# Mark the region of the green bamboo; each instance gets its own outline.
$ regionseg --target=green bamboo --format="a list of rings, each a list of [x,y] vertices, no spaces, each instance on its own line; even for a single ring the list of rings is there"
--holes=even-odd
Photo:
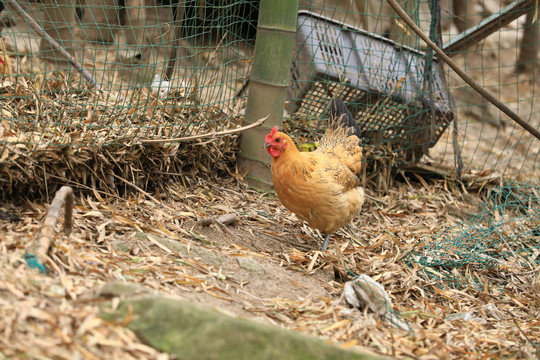
[[[281,130],[283,125],[283,115],[286,91],[289,80],[289,73],[294,42],[296,38],[296,31],[298,0],[261,0],[260,5],[252,73],[250,77],[249,92],[245,117],[243,125],[248,125],[269,114],[269,119],[261,126],[243,133],[241,139],[241,152],[238,165],[241,171],[249,171],[247,177],[251,184],[257,187],[266,188],[271,186],[270,157],[263,148],[264,138],[276,124]]]

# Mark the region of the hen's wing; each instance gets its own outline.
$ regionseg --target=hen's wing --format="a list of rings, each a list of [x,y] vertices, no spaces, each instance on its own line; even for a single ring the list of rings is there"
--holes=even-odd
[[[321,139],[318,147],[315,153],[323,153],[334,160],[346,166],[353,174],[340,174],[348,179],[347,183],[350,183],[351,176],[359,173],[361,169],[362,149],[360,146],[361,142],[360,137],[360,129],[356,123],[351,113],[341,99],[332,100],[330,108],[330,120],[327,130]]]

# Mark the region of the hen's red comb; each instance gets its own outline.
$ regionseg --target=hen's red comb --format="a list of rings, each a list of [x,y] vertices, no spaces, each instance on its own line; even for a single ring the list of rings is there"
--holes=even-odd
[[[270,134],[268,134],[265,138],[265,142],[270,142],[272,140],[272,136],[278,131],[278,127],[276,126],[275,125],[272,129]]]

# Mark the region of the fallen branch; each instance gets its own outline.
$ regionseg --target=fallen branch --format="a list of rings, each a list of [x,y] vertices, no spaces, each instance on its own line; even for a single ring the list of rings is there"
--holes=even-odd
[[[234,129],[218,132],[212,132],[204,134],[185,137],[178,138],[162,139],[154,139],[142,140],[142,144],[160,143],[173,142],[177,142],[210,137],[214,138],[220,136],[228,135],[241,132],[257,127],[261,125],[268,119],[269,115],[265,116],[267,117],[262,118],[251,124],[246,126]]]
[[[46,274],[46,269],[44,265],[45,261],[52,261],[47,254],[53,241],[55,227],[61,215],[61,211],[64,210],[64,231],[66,235],[70,235],[72,228],[72,220],[74,196],[72,188],[68,186],[63,186],[56,194],[48,211],[38,235],[37,239],[34,241],[25,255],[25,259],[29,267],[39,269],[42,273]]]

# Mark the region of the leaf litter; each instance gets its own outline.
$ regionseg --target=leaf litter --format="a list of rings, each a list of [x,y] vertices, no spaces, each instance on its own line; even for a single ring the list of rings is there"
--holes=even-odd
[[[0,349],[4,356],[65,359],[82,358],[170,358],[143,344],[122,323],[111,323],[99,318],[99,307],[104,301],[95,294],[103,284],[113,281],[135,282],[162,293],[209,305],[237,315],[323,338],[339,346],[362,349],[385,355],[417,359],[501,357],[533,358],[538,355],[540,328],[539,273],[513,270],[510,277],[503,269],[480,272],[486,285],[483,291],[473,287],[458,289],[427,277],[419,265],[407,265],[403,260],[416,245],[432,241],[436,234],[466,218],[479,205],[443,181],[398,183],[385,193],[367,192],[370,196],[361,215],[350,225],[334,234],[328,252],[319,252],[321,237],[289,213],[271,193],[261,193],[248,189],[244,182],[236,178],[212,180],[198,178],[188,185],[169,183],[158,204],[142,193],[134,193],[124,200],[110,195],[97,199],[84,195],[76,197],[72,235],[66,236],[58,225],[50,256],[57,268],[49,277],[27,267],[22,260],[25,249],[38,233],[48,207],[30,200],[20,206],[3,206],[2,211],[19,216],[21,221],[0,220],[0,263],[4,270],[0,278]],[[341,299],[346,283],[361,274],[378,283],[392,301],[391,316],[380,316],[368,307],[352,308]],[[266,275],[246,270],[234,258],[248,258],[260,265]],[[217,224],[214,220],[232,213],[237,221],[229,225]],[[468,272],[479,272],[473,268],[453,269],[466,278]],[[199,223],[209,218],[207,227]]]

